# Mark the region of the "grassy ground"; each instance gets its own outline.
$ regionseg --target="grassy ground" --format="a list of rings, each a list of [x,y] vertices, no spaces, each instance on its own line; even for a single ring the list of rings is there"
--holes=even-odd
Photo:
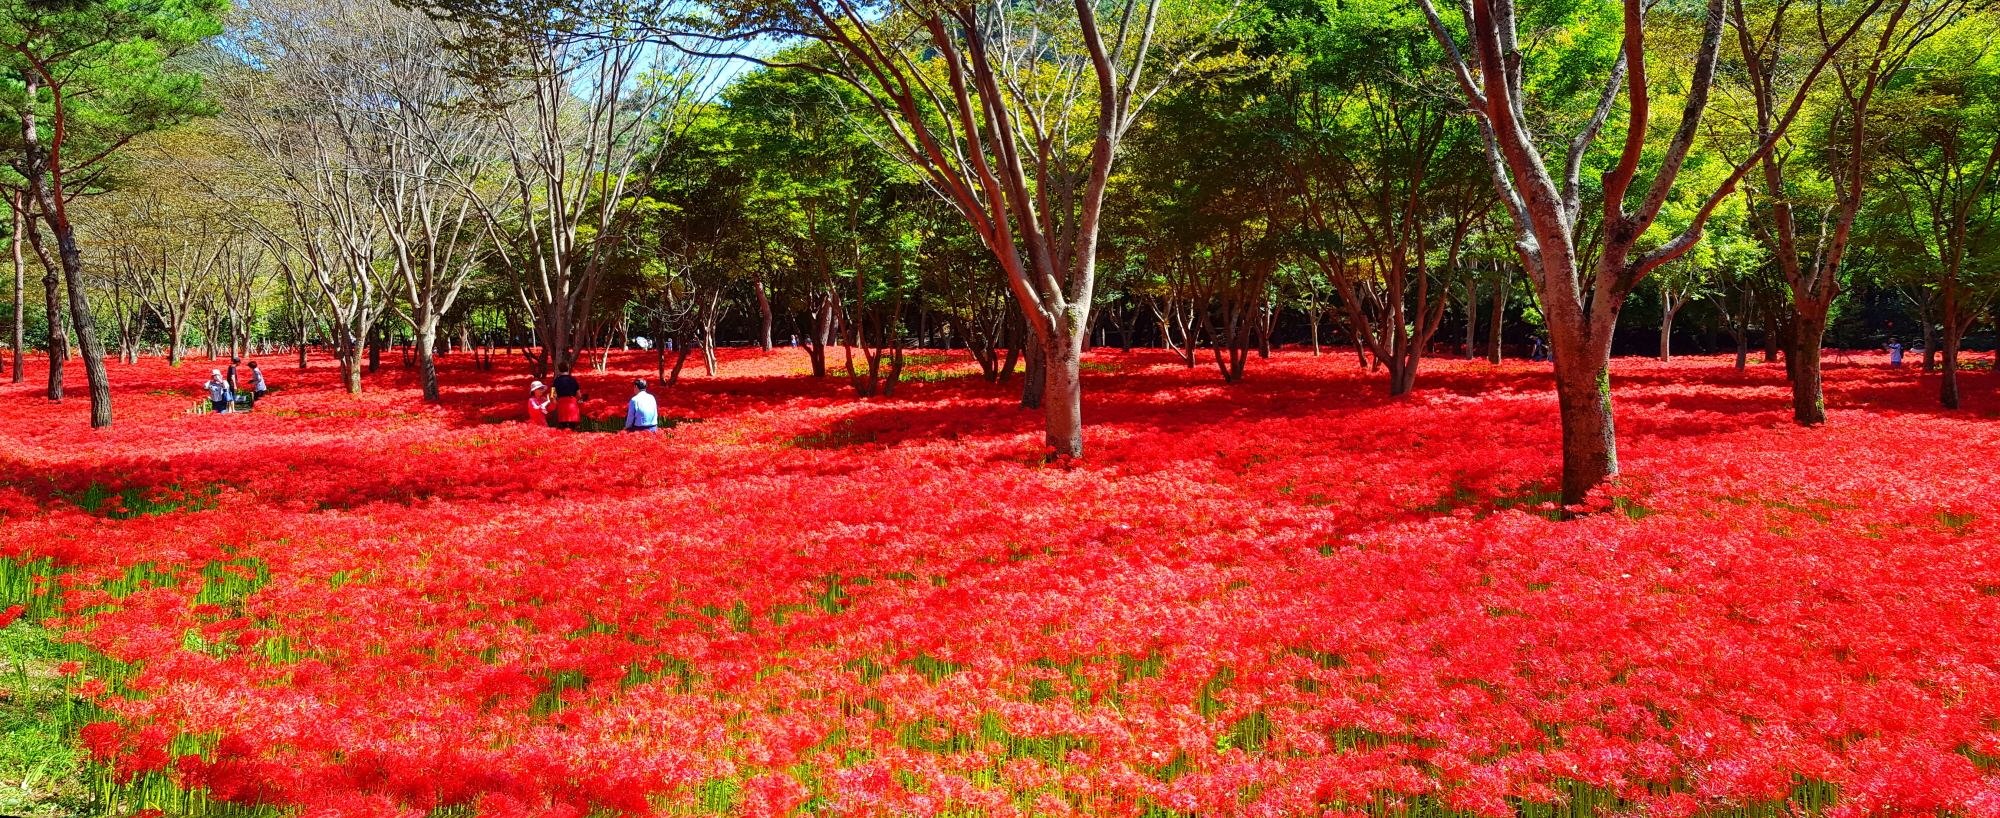
[[[64,732],[61,719],[66,693],[56,670],[61,652],[44,629],[27,621],[17,621],[0,631],[0,816],[44,817],[82,815],[88,812],[89,799],[80,778],[81,756]]]

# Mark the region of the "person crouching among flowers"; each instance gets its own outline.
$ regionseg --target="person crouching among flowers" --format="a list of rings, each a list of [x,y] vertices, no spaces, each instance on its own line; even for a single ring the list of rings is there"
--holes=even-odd
[[[657,401],[648,391],[648,382],[642,378],[633,382],[635,393],[628,403],[624,431],[631,432],[658,432]]]

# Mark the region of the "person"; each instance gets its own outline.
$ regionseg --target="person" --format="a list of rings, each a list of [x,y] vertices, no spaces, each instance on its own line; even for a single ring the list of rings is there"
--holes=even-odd
[[[211,402],[212,411],[219,414],[230,412],[233,399],[233,393],[226,381],[221,370],[212,369],[210,378],[205,385]]]
[[[1902,367],[1904,349],[1901,344],[1894,339],[1890,339],[1888,343],[1885,347],[1890,354],[1890,365],[1893,369]]]
[[[790,346],[795,348],[799,346],[799,336],[793,333],[790,337]]]
[[[530,386],[530,396],[528,402],[528,419],[531,425],[546,427],[550,425],[550,419],[551,399],[548,392],[548,387],[539,380],[534,380]]]
[[[635,393],[628,402],[624,431],[629,432],[658,432],[657,400],[648,392],[648,382],[641,377],[633,382]]]
[[[248,366],[251,390],[250,409],[254,409],[256,404],[268,391],[265,379],[257,362],[251,361]]]
[[[223,379],[233,394],[241,390],[238,375],[238,368],[242,362],[240,357],[231,356],[230,363],[225,372]]]
[[[1531,340],[1532,342],[1530,360],[1537,362],[1549,359],[1546,347],[1542,339],[1538,336],[1533,336]]]
[[[580,395],[580,383],[571,373],[570,365],[565,363],[558,366],[558,373],[552,382],[555,398],[555,425],[560,428],[575,430],[579,429],[581,420]]]

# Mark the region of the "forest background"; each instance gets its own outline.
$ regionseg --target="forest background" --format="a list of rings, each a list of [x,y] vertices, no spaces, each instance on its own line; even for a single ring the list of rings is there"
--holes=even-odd
[[[1022,374],[1022,405],[1045,408],[1052,453],[1083,452],[1078,352],[1088,345],[1162,346],[1234,383],[1276,344],[1295,343],[1381,370],[1391,395],[1413,389],[1425,354],[1519,356],[1538,338],[1553,347],[1564,432],[1564,500],[1574,502],[1617,470],[1605,367],[1612,353],[1726,352],[1786,361],[1798,423],[1823,422],[1819,350],[1907,343],[1942,372],[1940,402],[1955,408],[1960,350],[1981,347],[1996,284],[1993,175],[2000,150],[1995,16],[1976,0],[1849,0],[1811,4],[1476,3],[1445,11],[1401,0],[1128,0],[1103,4],[436,2],[157,2],[14,2],[0,17],[12,115],[3,179],[13,211],[9,377],[41,376],[56,401],[71,357],[86,368],[95,426],[114,422],[104,358],[216,356],[328,348],[356,394],[392,349],[418,368],[427,399],[437,399],[436,354],[526,355],[538,376],[646,341],[668,383],[692,358],[712,369],[717,344],[805,345],[817,376],[847,377],[860,397],[894,394],[909,348],[967,348],[991,380]]]

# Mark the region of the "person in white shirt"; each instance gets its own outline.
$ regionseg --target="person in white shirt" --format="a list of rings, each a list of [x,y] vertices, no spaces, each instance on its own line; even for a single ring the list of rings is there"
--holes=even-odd
[[[254,360],[247,363],[250,379],[250,409],[254,410],[256,403],[264,397],[268,390],[266,381],[258,363]]]
[[[648,391],[648,382],[642,378],[632,382],[636,392],[629,401],[624,429],[627,432],[658,432],[657,401]]]

